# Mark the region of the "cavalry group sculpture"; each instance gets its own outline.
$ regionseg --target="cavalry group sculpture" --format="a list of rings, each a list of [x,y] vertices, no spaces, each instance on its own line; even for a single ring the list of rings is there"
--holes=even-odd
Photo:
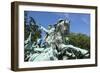
[[[48,28],[43,27],[42,25],[38,25],[40,30],[45,33],[45,34],[41,40],[41,38],[35,39],[38,41],[32,42],[31,37],[32,39],[32,33],[35,33],[32,31],[30,31],[30,33],[28,37],[24,42],[25,54],[25,61],[32,61],[30,62],[37,61],[42,61],[57,60],[64,60],[75,59],[79,59],[88,58],[90,54],[89,53],[87,50],[83,49],[68,43],[70,40],[68,36],[66,35],[69,35],[70,31],[70,22],[71,21],[67,20],[60,19],[56,24],[48,25]],[[36,22],[35,24],[32,25],[37,25]]]

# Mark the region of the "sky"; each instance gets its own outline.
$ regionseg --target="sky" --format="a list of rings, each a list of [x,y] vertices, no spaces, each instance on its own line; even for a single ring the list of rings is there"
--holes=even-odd
[[[56,23],[58,23],[56,22],[60,19],[68,19],[70,22],[70,32],[79,33],[85,34],[89,36],[90,34],[90,14],[76,13],[66,13],[62,12],[64,13],[60,12],[50,12],[36,11],[24,11],[27,12],[27,17],[30,18],[28,17],[33,17],[38,24],[40,24],[46,28],[49,26],[47,25],[52,25]]]

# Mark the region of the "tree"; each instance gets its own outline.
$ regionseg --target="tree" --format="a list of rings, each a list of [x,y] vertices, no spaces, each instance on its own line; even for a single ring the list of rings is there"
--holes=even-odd
[[[69,44],[71,44],[75,46],[80,47],[80,48],[89,50],[90,48],[90,37],[84,34],[80,33],[71,33],[68,35],[69,39]]]
[[[31,21],[27,22],[28,18],[27,19],[27,13],[25,13],[24,22],[24,35],[25,41],[27,39],[30,33],[31,32],[32,32],[32,36],[31,41],[34,42],[35,41],[36,42],[38,38],[41,38],[41,29],[40,31],[39,27],[36,22],[34,18],[32,17],[29,18],[30,20]]]

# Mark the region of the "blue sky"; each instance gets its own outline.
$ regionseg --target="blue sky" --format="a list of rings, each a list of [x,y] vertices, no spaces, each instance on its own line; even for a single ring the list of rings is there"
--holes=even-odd
[[[69,21],[70,19],[70,31],[76,33],[82,33],[88,35],[90,35],[90,14],[76,13],[68,13],[54,12],[48,12],[34,11],[24,11],[27,12],[29,18],[30,16],[34,18],[37,23],[40,24],[46,28],[49,26],[47,25],[52,25],[56,23],[59,19],[66,19],[66,17]]]

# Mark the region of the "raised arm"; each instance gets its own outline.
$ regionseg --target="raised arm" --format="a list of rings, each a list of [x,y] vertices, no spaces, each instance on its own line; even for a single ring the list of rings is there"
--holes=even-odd
[[[49,33],[49,31],[45,28],[42,26],[39,28],[47,33]]]

